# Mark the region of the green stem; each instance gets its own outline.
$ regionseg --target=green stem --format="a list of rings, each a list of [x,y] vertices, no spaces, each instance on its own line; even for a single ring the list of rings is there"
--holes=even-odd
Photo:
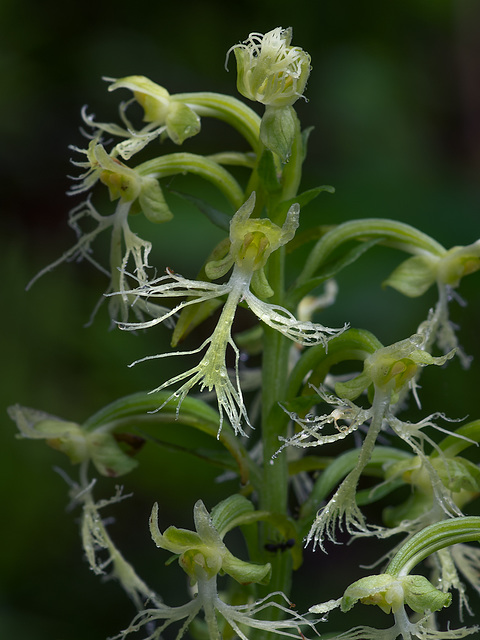
[[[456,544],[474,541],[480,541],[480,517],[476,516],[447,519],[433,524],[420,531],[407,541],[396,554],[386,569],[386,573],[395,576],[406,576],[420,562],[430,555],[446,547]]]
[[[223,193],[236,210],[244,203],[244,193],[242,189],[231,173],[215,162],[203,156],[185,152],[182,152],[165,155],[145,162],[134,168],[139,175],[146,176],[150,176],[160,179],[168,176],[180,174],[189,173],[196,175],[210,182]]]
[[[286,456],[281,456],[272,463],[272,457],[279,447],[279,436],[285,436],[288,422],[287,416],[277,404],[285,397],[288,368],[288,355],[290,343],[281,333],[265,325],[264,330],[264,344],[262,370],[262,428],[263,450],[263,485],[260,508],[269,511],[286,514],[287,498],[288,468]],[[283,292],[284,252],[282,247],[269,258],[269,282],[276,293],[274,303],[281,304]]]
[[[287,515],[287,507],[289,483],[288,460],[286,455],[272,459],[279,446],[279,436],[287,437],[288,417],[278,404],[285,399],[289,367],[290,341],[279,332],[265,325],[264,330],[262,371],[262,432],[263,454],[263,481],[259,508],[270,512]],[[283,167],[283,199],[295,196],[300,183],[303,158],[303,149],[299,122],[297,120],[297,128],[289,164]],[[292,567],[292,559],[290,553],[279,553],[273,558],[267,558],[272,564],[272,578],[268,586],[268,592],[280,591],[288,595],[291,589]],[[285,248],[281,247],[270,256],[267,266],[269,283],[275,293],[271,303],[283,305],[285,296]],[[266,526],[263,531],[262,547],[274,533],[272,527]],[[271,209],[270,216],[275,208],[275,198],[268,198]],[[279,618],[282,613],[278,611]]]
[[[241,482],[244,486],[250,481],[256,490],[260,485],[261,480],[255,466],[251,461],[239,438],[235,436],[229,424],[225,424],[218,435],[218,425],[219,417],[217,412],[202,401],[186,397],[182,403],[182,411],[177,414],[176,400],[172,399],[161,411],[156,411],[171,394],[167,391],[153,393],[147,392],[141,392],[124,397],[108,405],[92,416],[82,426],[87,431],[106,431],[111,432],[119,428],[126,428],[130,424],[134,425],[140,423],[158,425],[177,422],[199,430],[218,440],[230,454],[237,465]]]
[[[381,238],[383,244],[405,251],[414,255],[431,254],[435,256],[443,256],[446,252],[445,248],[430,237],[409,225],[388,219],[362,219],[344,223],[333,229],[320,239],[309,255],[302,272],[297,280],[297,285],[301,285],[312,277],[320,266],[337,247],[346,242],[352,240],[364,241],[376,238]]]
[[[279,447],[279,436],[287,437],[288,417],[278,404],[285,398],[291,342],[280,333],[272,328],[264,326],[262,380],[262,431],[263,453],[263,475],[262,490],[260,494],[260,509],[271,512],[286,515],[289,481],[288,460],[286,455],[280,456],[273,461],[272,457]],[[274,557],[264,558],[272,563],[272,578],[264,594],[271,592],[280,591],[288,595],[291,587],[292,559],[290,553],[279,553]],[[270,257],[268,265],[268,280],[276,294],[272,302],[282,305],[284,288],[284,268],[285,252],[283,246]],[[268,525],[263,529],[262,550],[268,539],[275,539],[275,529]],[[277,611],[280,618],[281,612]]]
[[[261,119],[252,109],[236,98],[226,95],[209,92],[200,92],[198,93],[188,93],[176,94],[172,96],[172,100],[182,102],[193,108],[196,113],[201,116],[214,117],[227,123],[237,130],[247,141],[254,151],[258,150],[260,125]]]

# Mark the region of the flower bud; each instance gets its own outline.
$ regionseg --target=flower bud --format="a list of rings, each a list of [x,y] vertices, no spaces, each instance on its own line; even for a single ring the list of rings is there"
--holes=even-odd
[[[291,106],[283,107],[278,107],[268,106],[262,119],[260,130],[260,138],[265,147],[279,156],[282,162],[286,162],[291,154],[292,147],[297,129],[298,121],[294,110]]]
[[[256,101],[268,106],[281,107],[293,105],[303,94],[310,71],[310,56],[299,47],[290,46],[292,35],[292,28],[284,29],[279,27],[265,34],[251,33],[245,42],[234,46],[227,52],[227,59],[230,52],[234,51],[237,63],[237,90],[244,96],[252,101]]]

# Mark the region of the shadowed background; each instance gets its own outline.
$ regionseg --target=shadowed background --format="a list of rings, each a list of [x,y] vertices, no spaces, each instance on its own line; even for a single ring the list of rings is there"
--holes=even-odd
[[[480,6],[473,0],[380,2],[334,1],[239,1],[227,8],[224,2],[146,3],[98,2],[91,9],[85,4],[3,0],[0,6],[0,66],[2,81],[0,100],[1,260],[3,277],[1,421],[1,483],[0,637],[42,640],[100,640],[121,630],[133,616],[133,610],[115,583],[104,585],[88,570],[78,542],[77,512],[66,513],[68,487],[52,467],[70,468],[63,457],[39,442],[15,440],[15,428],[3,409],[16,401],[78,422],[121,395],[157,386],[170,373],[157,362],[127,369],[131,360],[158,351],[168,343],[167,331],[135,336],[108,329],[105,307],[90,328],[82,328],[107,282],[89,264],[64,264],[25,293],[25,286],[35,273],[72,245],[74,238],[66,223],[67,212],[75,202],[64,194],[76,169],[71,166],[69,144],[85,146],[80,131],[80,109],[85,103],[101,122],[115,119],[117,103],[127,94],[109,94],[101,76],[145,75],[174,92],[209,90],[236,94],[234,59],[224,71],[225,51],[253,31],[265,32],[277,26],[293,26],[293,41],[311,54],[313,67],[306,93],[310,101],[297,103],[303,127],[313,126],[303,187],[332,184],[337,194],[322,194],[304,215],[325,225],[359,217],[392,217],[416,226],[447,246],[471,243],[479,237],[480,103]],[[128,491],[135,490],[136,499],[115,508],[118,520],[111,530],[153,588],[172,596],[169,605],[183,602],[183,578],[172,564],[166,570],[148,535],[147,520],[154,499],[161,503],[162,527],[171,523],[192,528],[192,504],[201,496],[209,508],[236,488],[232,483],[212,485],[218,471],[190,458],[152,445],[142,452],[140,468],[124,480]],[[406,300],[394,291],[380,291],[380,284],[403,256],[377,249],[339,277],[339,303],[320,320],[335,327],[345,323],[372,330],[385,344],[412,334],[436,298],[433,291],[420,300]],[[423,413],[439,409],[451,417],[476,416],[479,374],[477,333],[479,312],[478,274],[466,279],[460,290],[469,306],[452,305],[452,316],[461,326],[460,339],[466,351],[477,356],[468,375],[453,361],[447,371],[429,371],[424,380]],[[154,264],[162,271],[166,264],[189,277],[217,239],[199,213],[175,200],[178,214],[173,222],[157,231],[169,238]],[[335,557],[315,558],[301,581],[300,609],[329,597],[337,597],[348,583],[342,580],[341,561],[337,548]],[[219,134],[225,147],[237,145],[237,137],[204,121],[202,134],[184,147],[214,152]],[[114,485],[107,481],[98,494],[111,495]],[[331,588],[327,593],[320,583],[327,581]]]

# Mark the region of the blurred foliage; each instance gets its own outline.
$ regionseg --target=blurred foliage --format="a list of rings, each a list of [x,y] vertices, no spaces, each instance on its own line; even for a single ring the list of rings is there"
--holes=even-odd
[[[169,337],[159,329],[154,336],[107,332],[106,312],[101,310],[92,327],[82,328],[107,283],[88,265],[63,265],[40,280],[27,294],[23,289],[33,275],[73,243],[73,233],[65,227],[66,213],[72,204],[64,194],[69,184],[69,144],[81,145],[79,110],[86,102],[102,121],[114,118],[118,96],[108,94],[101,76],[147,75],[173,92],[208,90],[236,93],[233,59],[228,73],[223,69],[225,51],[253,31],[263,32],[280,25],[294,27],[294,40],[312,55],[313,69],[307,90],[309,101],[298,105],[303,126],[316,126],[311,138],[305,187],[333,183],[338,193],[321,197],[303,216],[328,224],[356,217],[392,217],[419,227],[447,246],[470,243],[479,237],[480,102],[480,5],[474,0],[406,0],[399,2],[240,0],[229,5],[218,1],[132,4],[123,1],[95,3],[5,0],[0,3],[1,42],[0,163],[2,226],[0,254],[5,291],[2,317],[1,454],[2,553],[0,557],[0,637],[60,640],[101,639],[113,634],[129,621],[133,612],[115,584],[102,585],[83,563],[74,514],[66,513],[68,485],[52,470],[55,465],[67,468],[62,456],[38,443],[17,441],[4,407],[17,402],[69,419],[81,420],[118,396],[157,385],[164,378],[157,362],[127,369],[127,363],[151,352]],[[152,587],[167,583],[172,605],[182,602],[174,565],[164,568],[147,533],[147,517],[154,499],[162,503],[162,523],[190,526],[193,502],[201,495],[209,507],[233,487],[212,483],[217,471],[154,445],[142,454],[141,465],[127,480],[127,491],[134,488],[137,499],[118,511],[119,525],[112,530]],[[380,340],[391,342],[411,334],[435,298],[409,301],[392,291],[379,292],[380,284],[402,257],[377,249],[340,277],[340,303],[322,316],[322,322],[337,326],[346,320],[377,333]],[[446,371],[434,371],[425,379],[424,412],[440,409],[452,417],[476,416],[479,373],[477,332],[480,309],[477,274],[461,286],[469,307],[452,306],[453,318],[461,324],[461,343],[478,357],[467,375],[455,361]],[[194,210],[175,202],[182,211],[168,229],[168,253],[159,254],[158,270],[167,265],[192,277],[196,266],[217,239]],[[313,557],[302,585],[305,592],[318,571],[335,565],[335,581],[342,573],[329,557]],[[214,130],[207,123],[195,144],[215,146]],[[302,607],[334,595],[316,592]],[[114,488],[107,483],[98,490],[109,496]],[[191,232],[186,240],[180,240],[187,223]],[[229,141],[230,131],[221,130],[222,141]]]

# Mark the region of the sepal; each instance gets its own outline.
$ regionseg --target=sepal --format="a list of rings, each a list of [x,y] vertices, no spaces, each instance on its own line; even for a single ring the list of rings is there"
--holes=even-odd
[[[422,295],[435,283],[436,277],[436,266],[438,259],[430,255],[412,256],[402,262],[382,284],[384,287],[389,286],[395,289],[407,297],[418,297]]]
[[[181,529],[171,526],[162,535],[158,526],[158,503],[154,505],[150,518],[150,529],[152,537],[157,546],[179,555],[179,564],[188,575],[194,584],[198,580],[211,579],[218,574],[226,573],[242,584],[254,583],[267,584],[270,578],[271,572],[270,564],[259,565],[241,560],[232,555],[223,542],[222,538],[214,525],[213,520],[200,499],[194,506],[194,519],[196,532]],[[231,504],[227,502],[217,508],[216,517],[217,522],[224,521],[223,530],[226,534],[225,525],[231,518],[232,514],[227,513]]]

